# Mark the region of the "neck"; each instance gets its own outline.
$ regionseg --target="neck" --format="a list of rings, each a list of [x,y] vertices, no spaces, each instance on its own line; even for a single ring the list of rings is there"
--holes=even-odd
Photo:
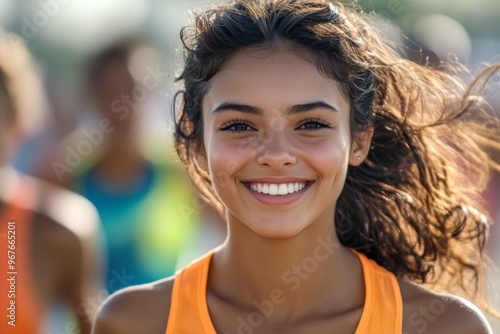
[[[121,150],[108,150],[103,156],[96,166],[98,173],[102,176],[109,182],[113,184],[120,184],[124,182],[129,182],[137,176],[144,167],[145,162],[142,158],[136,151],[129,149],[123,149]]]
[[[333,223],[325,228],[310,226],[296,236],[284,239],[270,239],[246,232],[244,238],[236,238],[233,234],[239,232],[233,230],[223,248],[214,255],[209,281],[209,287],[217,295],[247,310],[258,309],[257,305],[270,301],[279,304],[273,317],[281,315],[285,318],[301,319],[311,314],[328,314],[342,312],[363,302],[364,289],[361,266],[355,254],[340,244],[336,236]]]

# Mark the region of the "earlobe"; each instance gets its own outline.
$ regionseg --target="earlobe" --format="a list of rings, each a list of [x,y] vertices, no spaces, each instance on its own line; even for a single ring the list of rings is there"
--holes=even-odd
[[[356,167],[362,164],[366,158],[369,152],[371,145],[371,141],[373,134],[373,127],[370,127],[363,132],[355,135],[351,148],[349,160],[349,165]]]

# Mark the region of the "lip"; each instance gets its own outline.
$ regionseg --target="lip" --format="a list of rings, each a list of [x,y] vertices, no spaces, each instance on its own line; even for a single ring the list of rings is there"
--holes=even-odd
[[[260,202],[267,205],[276,206],[288,205],[296,201],[301,198],[304,194],[315,181],[308,180],[301,178],[295,178],[287,177],[285,178],[262,178],[243,181],[242,182],[245,187],[250,193],[250,194]],[[273,183],[277,184],[284,183],[306,183],[306,186],[302,189],[296,192],[290,194],[282,195],[272,195],[260,193],[251,189],[250,184],[253,183]]]
[[[241,182],[246,184],[249,183],[295,183],[297,182],[302,183],[309,182],[313,182],[313,181],[306,179],[302,178],[290,177],[268,177],[264,178],[260,178],[250,179],[242,181]]]

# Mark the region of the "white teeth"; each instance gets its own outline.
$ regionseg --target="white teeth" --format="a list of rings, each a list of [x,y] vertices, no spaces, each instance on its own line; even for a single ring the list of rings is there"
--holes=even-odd
[[[307,185],[307,182],[295,183],[281,184],[271,184],[251,183],[250,186],[251,189],[257,192],[274,196],[277,195],[285,195],[300,191]]]

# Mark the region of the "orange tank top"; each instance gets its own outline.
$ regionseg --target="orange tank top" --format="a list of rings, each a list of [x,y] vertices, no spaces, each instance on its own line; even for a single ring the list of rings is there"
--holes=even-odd
[[[166,334],[217,334],[211,321],[206,299],[206,288],[210,261],[215,250],[213,250],[180,271],[176,274],[173,287],[170,312]],[[402,334],[402,299],[398,283],[394,275],[361,253],[354,251],[362,264],[365,287],[365,297],[363,310],[355,334]]]
[[[0,319],[0,333],[34,334],[39,332],[42,318],[42,312],[33,280],[31,251],[32,239],[32,212],[14,203],[34,203],[35,195],[33,191],[23,183],[17,184],[13,194],[4,205],[0,214],[0,309],[2,313]]]

